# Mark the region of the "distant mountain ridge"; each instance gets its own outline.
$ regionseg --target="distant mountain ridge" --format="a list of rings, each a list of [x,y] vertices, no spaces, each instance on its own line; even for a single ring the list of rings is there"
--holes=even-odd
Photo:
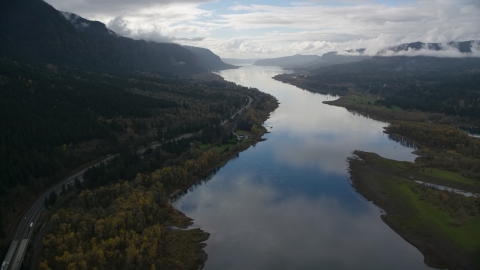
[[[396,53],[404,51],[413,51],[428,50],[433,51],[452,50],[457,51],[460,53],[467,54],[471,53],[475,50],[480,50],[480,40],[472,40],[468,41],[464,41],[458,42],[453,41],[446,43],[428,43],[418,42],[406,43],[394,46],[391,46],[378,52],[378,54],[381,55],[386,53],[390,51]]]
[[[366,50],[362,49],[349,52],[353,54],[339,54],[336,52],[330,52],[326,53],[321,56],[315,55],[296,55],[276,58],[266,59],[261,59],[255,62],[254,65],[263,66],[277,66],[285,68],[291,68],[295,70],[308,70],[326,66],[346,63],[355,62],[371,58],[371,56],[361,54]],[[354,54],[351,52],[356,52]]]
[[[263,59],[256,62],[255,65],[270,65],[291,68],[298,72],[309,70],[313,70],[334,65],[352,63],[370,59],[373,57],[389,57],[398,56],[421,57],[437,57],[441,58],[458,57],[475,56],[480,57],[480,40],[472,40],[470,41],[439,43],[429,43],[415,42],[402,44],[388,47],[379,51],[375,56],[365,54],[366,49],[346,50],[346,54],[340,54],[337,52],[330,52],[326,53],[314,60],[306,63],[300,64],[295,62],[295,56],[284,57],[268,59]]]
[[[417,56],[413,57],[405,56],[393,56],[389,57],[379,56],[375,56],[368,59],[361,61],[336,65],[320,67],[316,69],[311,70],[311,74],[348,74],[355,74],[361,76],[364,74],[386,73],[399,74],[425,72],[431,71],[440,72],[450,71],[451,72],[467,72],[470,70],[480,69],[480,58],[455,58],[447,57],[443,58],[439,57]]]
[[[318,68],[326,66],[356,62],[372,58],[371,56],[359,54],[339,54],[336,52],[329,52],[324,54],[318,59],[314,61],[305,64],[301,66],[297,66],[294,70],[309,70]],[[362,52],[365,50],[360,49],[355,52]]]
[[[228,64],[222,61],[220,57],[208,49],[199,47],[189,46],[184,46],[186,45],[182,46],[187,49],[195,55],[197,59],[199,65],[204,68],[211,71],[213,70],[217,70],[232,69],[237,68],[236,66]]]
[[[287,67],[291,67],[300,66],[313,61],[320,59],[320,56],[316,55],[303,55],[297,54],[295,55],[276,58],[264,59],[257,60],[254,64],[254,65],[261,66],[272,66]]]
[[[234,65],[248,64],[252,64],[259,60],[260,59],[246,59],[228,58],[221,58],[223,62]]]
[[[177,44],[148,42],[143,40],[135,40],[119,36],[109,29],[102,22],[90,21],[72,13],[60,12],[41,0],[2,0],[0,4],[0,57],[42,65],[46,64],[63,65],[109,72],[113,71],[126,73],[143,72],[155,72],[174,75],[189,75],[206,71],[199,65],[195,56],[192,52]]]
[[[106,25],[98,21],[91,21],[84,18],[76,14],[68,12],[59,11],[61,15],[65,17],[68,21],[74,25],[77,30],[86,34],[94,36],[100,36],[107,37],[112,36],[117,37],[121,37],[111,30],[106,27]]]

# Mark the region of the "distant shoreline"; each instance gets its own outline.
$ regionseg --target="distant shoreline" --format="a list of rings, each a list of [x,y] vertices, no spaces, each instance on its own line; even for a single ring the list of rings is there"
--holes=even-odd
[[[438,122],[449,122],[449,116],[438,114],[429,114],[419,111],[408,111],[397,108],[387,108],[375,105],[376,97],[356,92],[344,85],[345,89],[338,90],[316,88],[310,85],[305,76],[297,74],[279,74],[274,79],[314,93],[337,95],[341,97],[335,100],[322,102],[326,104],[345,108],[376,120],[389,123],[385,133],[394,134],[415,142],[421,148],[415,152],[419,157],[415,163],[409,163],[384,159],[376,154],[359,151],[353,153],[360,158],[352,157],[348,159],[349,165],[349,171],[355,190],[365,198],[372,201],[388,213],[382,216],[383,221],[404,239],[419,249],[425,257],[425,263],[431,267],[458,269],[479,269],[480,263],[478,256],[480,249],[480,241],[471,241],[480,237],[475,231],[480,232],[480,227],[473,224],[480,223],[480,217],[473,217],[469,219],[460,218],[460,225],[450,225],[457,223],[458,215],[448,204],[442,206],[434,199],[430,199],[426,205],[418,206],[418,202],[423,203],[421,195],[417,194],[420,184],[414,182],[411,178],[405,176],[407,171],[423,182],[439,184],[454,188],[458,188],[471,192],[479,192],[480,188],[479,183],[469,179],[458,181],[463,177],[458,173],[450,172],[446,166],[428,160],[432,155],[444,158],[439,161],[446,160],[451,161],[453,153],[447,152],[443,146],[425,148],[424,144],[432,138],[427,137],[415,138],[411,132],[399,134],[389,127],[394,123],[414,130],[418,127],[431,132],[431,136],[443,136],[439,133],[443,130],[454,133],[459,131],[454,127],[450,125],[431,123],[430,116],[442,120]],[[456,218],[442,220],[439,224],[436,216],[431,216],[418,215],[417,211],[433,207],[443,207],[439,215],[449,215]],[[469,205],[474,198],[463,198],[462,195],[448,193],[447,191],[436,191],[426,187],[426,191],[439,196],[451,196],[465,201],[464,205]],[[459,164],[471,158],[460,153],[456,153]],[[398,166],[405,166],[405,172],[397,172]],[[405,189],[414,189],[414,193],[405,193]],[[399,184],[392,185],[392,181]],[[476,251],[471,249],[476,246]],[[457,236],[462,233],[463,237]]]

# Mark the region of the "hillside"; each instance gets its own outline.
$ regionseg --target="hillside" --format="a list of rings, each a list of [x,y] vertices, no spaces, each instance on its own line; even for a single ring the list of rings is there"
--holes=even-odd
[[[122,37],[107,29],[103,23],[89,21],[73,14],[60,12],[41,0],[8,0],[0,2],[0,57],[39,65],[49,64],[82,68],[86,68],[99,71],[128,73],[149,72],[154,72],[177,75],[187,75],[204,72],[203,68],[198,65],[195,55],[188,50],[176,44],[156,43]]]
[[[311,70],[309,77],[301,77],[294,74],[286,74],[275,77],[284,82],[291,83],[314,92],[329,93],[342,95],[352,91],[358,91],[365,94],[373,95],[380,99],[376,102],[388,107],[395,106],[405,109],[413,109],[436,113],[442,113],[454,116],[465,117],[477,122],[480,116],[480,58],[448,58],[417,56],[395,56],[389,57],[375,56],[373,58],[353,63],[334,65]]]
[[[260,59],[245,59],[227,58],[222,58],[222,61],[226,63],[234,65],[251,64],[255,63],[255,62]]]
[[[479,51],[480,47],[480,41],[476,40],[469,41],[453,42],[443,43],[427,43],[417,42],[407,43],[389,47],[379,52],[379,55],[390,53],[397,53],[401,52],[426,50],[429,51],[434,51],[438,52],[443,50],[444,51],[449,50],[447,51],[455,52],[463,54],[471,54],[475,50]]]
[[[3,129],[0,133],[0,258],[4,256],[10,243],[12,229],[28,205],[44,191],[79,168],[113,153],[128,154],[151,143],[171,139],[182,134],[204,131],[196,140],[215,143],[227,135],[232,126],[219,124],[248,103],[247,95],[255,99],[254,105],[275,99],[254,89],[239,86],[224,81],[216,75],[208,74],[211,79],[197,80],[181,76],[207,72],[197,62],[196,55],[179,45],[139,41],[118,36],[101,23],[87,20],[71,13],[59,12],[41,0],[29,0],[11,1],[0,1],[0,125]],[[144,166],[143,172],[152,172],[179,156],[168,153],[187,151],[191,146],[189,141],[180,147],[173,145],[155,155],[156,161]],[[132,166],[132,159],[121,164],[122,174],[114,174],[115,180],[141,172],[137,167],[130,169],[125,175],[125,166]]]
[[[197,59],[198,64],[203,68],[207,70],[220,70],[237,68],[236,66],[228,64],[222,61],[219,56],[215,54],[211,51],[208,49],[198,47],[188,46],[182,46],[192,52],[196,57]]]
[[[371,58],[371,56],[365,55],[344,54],[339,54],[336,52],[330,52],[322,55],[320,58],[300,66],[296,66],[294,70],[309,70],[332,65],[348,63],[352,62],[356,62]]]
[[[277,58],[263,59],[257,60],[254,64],[254,65],[261,66],[270,66],[289,67],[293,67],[303,65],[310,62],[317,60],[321,57],[317,55],[303,55],[297,54],[297,55],[281,57]]]

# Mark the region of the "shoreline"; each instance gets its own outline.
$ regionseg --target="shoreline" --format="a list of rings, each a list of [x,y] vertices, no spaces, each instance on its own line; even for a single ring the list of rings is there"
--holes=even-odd
[[[474,192],[480,192],[480,187],[478,181],[465,178],[457,172],[451,172],[445,167],[445,162],[452,162],[452,157],[457,164],[472,158],[442,145],[435,147],[428,144],[428,140],[437,135],[441,129],[456,131],[454,124],[457,119],[453,116],[417,111],[408,111],[397,108],[387,108],[374,105],[374,101],[379,98],[351,90],[341,93],[316,89],[312,90],[304,84],[304,78],[290,74],[276,75],[274,79],[314,93],[339,95],[339,99],[322,102],[332,106],[341,107],[377,121],[385,122],[390,125],[384,129],[384,133],[401,137],[415,144],[418,148],[415,152],[419,157],[412,163],[384,159],[376,154],[359,151],[353,153],[360,158],[351,157],[347,160],[349,164],[348,171],[355,191],[387,212],[381,216],[384,223],[400,236],[419,250],[425,258],[425,265],[432,267],[455,269],[478,269],[480,262],[475,256],[480,250],[480,243],[467,238],[480,239],[480,234],[476,236],[475,231],[480,231],[475,225],[480,219],[473,217],[462,217],[459,225],[452,225],[457,223],[457,212],[448,205],[441,204],[440,200],[426,204],[425,198],[416,198],[417,194],[405,190],[416,190],[424,186],[413,181],[412,175],[426,183],[439,184],[448,187],[461,189]],[[426,137],[417,137],[403,129],[394,129],[391,125],[403,125],[415,131],[415,127],[419,127],[430,132]],[[460,198],[468,203],[470,199],[461,198],[459,194],[452,194],[446,191],[431,191],[427,192],[437,193],[441,196]],[[395,166],[405,166],[405,172],[397,172]],[[390,162],[397,165],[390,167],[377,165]],[[464,220],[475,220],[470,223]],[[434,211],[436,215],[429,214]],[[423,214],[417,213],[424,210]],[[438,207],[444,207],[440,211]]]
[[[253,130],[249,140],[238,142],[231,142],[228,144],[223,144],[223,148],[216,142],[211,144],[207,149],[196,152],[199,156],[187,161],[194,164],[201,157],[207,155],[209,159],[201,162],[198,168],[187,173],[186,178],[182,182],[178,182],[179,186],[173,186],[165,193],[167,200],[166,204],[168,205],[165,211],[169,213],[167,222],[158,224],[162,226],[162,230],[168,231],[168,246],[163,246],[163,248],[169,249],[171,258],[184,258],[180,261],[190,264],[195,263],[195,269],[202,269],[208,257],[204,249],[206,245],[204,242],[208,239],[210,234],[198,228],[193,228],[186,230],[173,230],[168,228],[172,226],[181,227],[187,227],[194,223],[192,219],[173,207],[171,198],[176,196],[193,186],[197,181],[210,175],[226,164],[251,146],[263,140],[262,136],[269,131],[259,123],[264,123],[279,106],[278,100],[274,97],[259,91],[255,90],[258,95],[263,98],[252,103],[252,107],[261,102],[263,109],[249,109],[248,113],[253,113],[259,121],[253,124],[258,126]],[[51,257],[54,251],[50,255],[46,254],[38,254],[43,252],[36,249],[32,253],[31,249],[28,253],[26,261],[30,261],[29,268],[37,268],[46,255]],[[144,184],[135,183],[142,179],[147,184],[151,176],[156,180],[161,178],[155,178],[155,174],[161,169],[143,174],[138,174],[136,179],[124,182],[134,184],[142,185]],[[44,230],[32,241],[37,244],[43,242],[46,235],[52,233],[53,228],[50,225],[49,230]],[[56,214],[56,209],[44,213],[44,219],[47,225],[51,224],[50,215]],[[75,208],[69,207],[62,208],[64,212],[71,211]],[[33,257],[37,259],[43,257],[40,261],[34,260],[35,261],[28,260]],[[94,194],[98,193],[98,188],[91,190]],[[179,167],[188,166],[183,161]],[[188,249],[188,254],[178,251]],[[228,129],[235,127],[233,123]],[[107,189],[113,187],[106,185]],[[246,116],[243,113],[241,117]],[[174,165],[175,168],[180,165]],[[72,197],[76,198],[77,194]]]
[[[212,165],[197,176],[193,177],[191,181],[184,187],[177,189],[169,195],[170,201],[170,206],[190,221],[178,227],[184,231],[189,231],[193,230],[202,232],[204,237],[200,242],[198,242],[200,248],[198,256],[203,260],[197,269],[199,270],[203,269],[208,258],[208,254],[203,249],[207,246],[204,242],[209,239],[210,233],[202,230],[201,228],[196,228],[188,229],[189,226],[193,225],[193,219],[192,219],[179,210],[173,207],[172,200],[178,196],[182,196],[186,194],[185,192],[190,188],[196,183],[206,177],[210,174],[220,169],[224,166],[235,157],[242,152],[248,150],[253,144],[267,140],[261,137],[265,134],[270,132],[263,126],[261,126],[261,132],[253,137],[251,141],[243,144],[237,148],[233,151],[229,153],[229,155]],[[266,119],[261,119],[264,123],[269,117],[271,112],[273,112],[278,106],[272,111],[268,112]]]
[[[452,213],[443,209],[448,209],[450,202],[438,199],[447,196],[453,199],[470,202],[476,200],[459,194],[453,194],[416,183],[408,175],[414,163],[391,160],[381,157],[374,153],[355,151],[355,156],[348,159],[350,176],[354,190],[386,212],[380,217],[390,228],[406,241],[416,247],[423,254],[425,264],[430,267],[441,269],[478,269],[480,262],[478,258],[478,243],[474,244],[473,239],[478,239],[474,229],[480,218],[471,217],[458,225],[453,225],[456,217],[451,217]],[[461,239],[456,239],[459,234]]]

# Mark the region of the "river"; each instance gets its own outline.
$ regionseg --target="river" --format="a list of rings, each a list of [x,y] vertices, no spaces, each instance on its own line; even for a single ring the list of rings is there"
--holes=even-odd
[[[222,71],[217,73],[227,80],[271,94],[280,101],[279,107],[265,124],[271,133],[265,134],[266,140],[239,154],[238,158],[230,161],[210,179],[193,188],[173,203],[175,207],[194,219],[194,226],[211,233],[205,249],[209,257],[204,269],[209,270],[246,269],[303,269],[430,269],[423,262],[423,255],[415,248],[390,229],[380,218],[383,211],[354,191],[349,178],[346,159],[355,149],[376,152],[382,156],[398,160],[413,161],[415,157],[413,150],[391,139],[381,131],[387,124],[352,113],[343,108],[326,105],[322,101],[336,99],[331,96],[311,93],[290,85],[275,81],[272,77],[285,71],[279,68],[247,65],[238,69]]]

